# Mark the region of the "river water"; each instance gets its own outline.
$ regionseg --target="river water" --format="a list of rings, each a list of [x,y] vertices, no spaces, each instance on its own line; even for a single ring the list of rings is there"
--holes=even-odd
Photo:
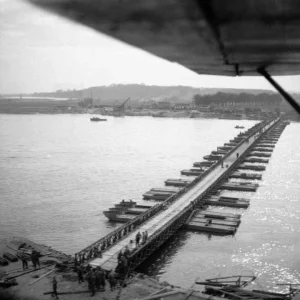
[[[179,170],[191,167],[193,162],[200,161],[202,157],[238,134],[235,124],[244,125],[246,129],[254,125],[256,121],[242,121],[198,119],[176,119],[141,117],[108,118],[108,122],[90,122],[88,115],[0,115],[0,237],[22,236],[72,254],[113,230],[117,225],[107,221],[102,212],[123,199],[131,199],[146,203],[142,198],[143,193],[153,187],[162,187],[166,178],[179,178]],[[251,193],[222,192],[227,195],[237,195],[252,199],[250,207],[245,210],[218,208],[213,209],[243,214],[242,222],[235,236],[222,237],[185,231],[181,231],[144,263],[139,269],[174,284],[189,287],[197,277],[200,281],[208,278],[238,274],[259,276],[255,284],[256,288],[262,286],[278,291],[283,289],[274,284],[282,282],[300,282],[300,123],[291,123],[284,131],[273,153],[257,192]]]

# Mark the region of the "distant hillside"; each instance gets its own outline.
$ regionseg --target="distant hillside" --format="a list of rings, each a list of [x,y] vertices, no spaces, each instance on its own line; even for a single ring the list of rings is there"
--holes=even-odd
[[[59,90],[55,92],[45,93],[34,93],[33,96],[46,97],[73,98],[78,98],[80,99],[90,97],[97,98],[106,101],[111,101],[122,100],[131,97],[131,99],[136,101],[151,100],[161,101],[180,102],[187,102],[191,100],[195,94],[205,95],[208,94],[214,94],[218,92],[231,93],[235,94],[244,93],[256,94],[263,93],[273,93],[269,90],[236,89],[210,88],[199,88],[184,86],[150,86],[139,84],[129,84],[125,85],[121,84],[120,85],[116,85],[92,87],[81,90],[66,90],[68,91]]]

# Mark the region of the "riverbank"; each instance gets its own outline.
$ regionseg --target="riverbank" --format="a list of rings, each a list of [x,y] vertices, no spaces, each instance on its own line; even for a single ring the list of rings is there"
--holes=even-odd
[[[57,289],[60,298],[69,300],[86,299],[90,299],[91,294],[88,290],[87,282],[78,283],[77,274],[74,270],[74,262],[72,257],[45,245],[38,244],[25,238],[19,237],[0,240],[0,253],[1,257],[7,252],[15,255],[26,249],[26,252],[34,249],[41,253],[40,262],[40,268],[34,269],[30,260],[28,263],[28,270],[23,270],[20,258],[17,262],[10,262],[9,265],[0,267],[0,282],[2,286],[5,282],[12,281],[12,285],[0,291],[0,298],[3,299],[5,295],[9,299],[50,299],[52,288],[52,282],[54,275],[58,283]],[[111,291],[106,280],[106,290],[96,291],[96,297],[101,295],[102,299],[116,299],[117,295],[121,294],[121,299],[125,300],[142,299],[157,292],[164,293],[171,293],[185,294],[189,291],[171,285],[166,282],[160,282],[156,277],[152,277],[142,274],[135,274],[127,280],[123,288],[118,284],[115,290]],[[197,290],[192,293],[198,300],[201,294]]]
[[[91,295],[86,281],[78,283],[78,279],[77,274],[74,269],[74,261],[72,257],[45,245],[38,244],[22,237],[14,237],[0,240],[0,252],[1,256],[8,252],[15,255],[23,251],[27,252],[33,249],[41,253],[40,262],[40,266],[35,269],[32,265],[31,261],[28,262],[28,269],[23,270],[21,261],[14,262],[10,262],[8,266],[0,267],[0,300],[30,300],[47,299],[52,298],[52,283],[54,276],[57,282],[57,289],[58,299],[73,300],[89,299],[93,296],[98,299],[113,300],[119,299],[126,300],[142,300],[167,299],[214,300],[219,300],[223,299],[216,295],[204,294],[200,291],[194,289],[194,283],[188,289],[184,289],[178,286],[173,286],[166,282],[160,282],[158,278],[154,276],[149,276],[139,273],[135,273],[125,280],[118,281],[115,289],[112,292],[106,279],[105,289],[96,290],[94,295]],[[281,294],[268,293],[267,291],[251,291],[244,289],[251,296],[262,296],[267,294],[271,296],[276,295],[279,300],[284,299],[285,295]],[[4,284],[10,282],[13,284],[4,288]]]
[[[126,116],[151,116],[155,118],[183,118],[206,119],[218,119],[241,120],[261,120],[270,118],[270,114],[241,114],[229,113],[231,114],[221,112],[213,111],[202,112],[195,110],[153,110],[147,109],[139,110],[127,110],[125,113]],[[115,114],[112,112],[108,112],[105,114],[113,116]],[[98,113],[96,111],[90,113]]]

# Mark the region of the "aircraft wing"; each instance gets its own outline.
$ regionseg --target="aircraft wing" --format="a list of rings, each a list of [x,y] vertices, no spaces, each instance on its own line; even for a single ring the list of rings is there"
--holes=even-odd
[[[233,76],[238,75],[257,75],[257,68],[265,68],[271,75],[291,75],[300,74],[300,0],[294,0],[27,0],[33,3],[97,30],[98,31],[142,49],[150,53],[173,62],[176,62],[200,74],[208,74]]]

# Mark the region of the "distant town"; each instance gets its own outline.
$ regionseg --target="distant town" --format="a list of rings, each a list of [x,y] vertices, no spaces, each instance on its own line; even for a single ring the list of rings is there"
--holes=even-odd
[[[256,120],[264,119],[278,115],[284,114],[286,118],[290,120],[299,121],[299,117],[280,95],[271,91],[255,90],[198,89],[189,87],[161,87],[138,85],[116,85],[107,87],[95,87],[84,90],[77,91],[73,90],[64,91],[60,90],[52,93],[37,93],[29,95],[2,95],[0,98],[0,113],[15,114],[80,114],[84,113],[117,116],[122,116],[126,115],[133,116],[174,117],[197,118],[245,119]],[[295,98],[299,101],[300,97],[296,93]]]

